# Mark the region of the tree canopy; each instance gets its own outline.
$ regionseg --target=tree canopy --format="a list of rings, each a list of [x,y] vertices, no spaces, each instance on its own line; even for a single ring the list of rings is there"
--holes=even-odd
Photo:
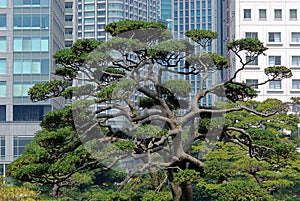
[[[214,53],[198,54],[196,46],[208,47],[218,34],[207,30],[190,30],[186,34],[190,41],[174,39],[164,25],[155,22],[123,21],[109,24],[104,29],[114,37],[106,42],[87,40],[77,41],[70,49],[60,50],[53,56],[59,67],[53,73],[63,79],[34,85],[28,92],[32,101],[39,101],[62,96],[70,100],[71,104],[65,109],[49,113],[42,122],[43,130],[37,133],[35,140],[27,149],[24,155],[11,165],[10,171],[13,176],[21,180],[45,183],[62,183],[70,179],[72,175],[84,168],[100,168],[104,170],[115,168],[125,168],[128,174],[118,188],[120,192],[130,184],[137,175],[148,172],[154,182],[158,175],[154,171],[164,170],[172,193],[172,201],[193,200],[193,187],[196,183],[199,188],[203,188],[212,195],[225,195],[219,200],[251,200],[261,196],[268,200],[269,196],[263,182],[236,180],[230,181],[229,177],[241,177],[235,172],[230,172],[225,161],[232,158],[221,158],[217,161],[209,157],[208,152],[216,153],[228,145],[217,145],[217,141],[236,144],[245,149],[239,150],[233,158],[234,162],[241,160],[245,163],[249,160],[255,163],[260,160],[275,163],[295,156],[295,145],[281,129],[294,130],[299,120],[292,115],[287,115],[285,104],[277,100],[268,100],[262,103],[247,101],[258,95],[253,87],[236,81],[236,77],[248,63],[263,55],[266,48],[260,40],[247,38],[233,41],[226,46],[240,61],[241,67],[234,72],[231,78],[217,82],[208,82],[212,76],[231,67],[228,59],[221,55]],[[285,66],[266,68],[265,72],[268,78],[258,85],[265,84],[271,80],[289,78],[293,73]],[[156,186],[142,200],[151,200],[153,196],[169,197],[157,181]],[[210,107],[201,105],[208,96],[218,96],[223,102]],[[239,199],[238,185],[249,189],[248,197]],[[209,186],[203,174],[217,178],[217,182]],[[263,161],[260,168],[255,174],[260,174],[262,170],[268,170]],[[228,189],[236,193],[235,197],[226,197]],[[246,62],[240,54],[245,52],[251,57]],[[251,166],[250,161],[242,171],[246,174],[251,175],[246,169]],[[191,83],[191,78],[200,84],[196,85]],[[166,181],[160,181],[163,185]],[[69,84],[72,80],[73,86]]]

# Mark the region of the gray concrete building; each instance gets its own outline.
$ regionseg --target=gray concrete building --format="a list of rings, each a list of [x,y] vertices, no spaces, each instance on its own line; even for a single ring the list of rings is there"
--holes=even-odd
[[[52,56],[57,50],[64,48],[65,44],[64,37],[64,0],[0,0],[0,175],[5,175],[5,169],[7,165],[22,154],[26,145],[33,139],[36,131],[40,129],[39,125],[42,119],[44,114],[54,109],[60,108],[63,106],[58,100],[54,100],[35,103],[31,102],[27,93],[29,88],[36,83],[48,81],[52,79],[51,73],[55,65]]]

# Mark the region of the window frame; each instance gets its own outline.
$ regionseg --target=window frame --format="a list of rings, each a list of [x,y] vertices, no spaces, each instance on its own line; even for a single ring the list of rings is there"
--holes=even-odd
[[[291,42],[294,43],[300,43],[300,32],[291,32]]]
[[[269,81],[269,89],[274,90],[281,90],[282,88],[282,84],[281,80],[273,80]]]
[[[251,9],[243,9],[243,19],[246,20],[250,20],[251,18]]]
[[[297,12],[299,11],[296,9],[289,9],[289,20],[297,20],[298,16]],[[295,13],[293,13],[291,12],[295,11]],[[294,14],[294,16],[292,15]]]
[[[281,43],[282,42],[281,37],[281,32],[268,32],[268,42],[273,43]],[[272,39],[274,40],[271,40]]]
[[[258,39],[258,32],[245,32],[245,38],[252,38],[252,39]],[[250,37],[246,35],[250,35]],[[256,35],[256,36],[255,35]],[[254,37],[255,36],[255,37]]]
[[[246,85],[250,86],[254,89],[258,89],[258,79],[246,79],[245,81]],[[252,85],[255,84],[257,85]]]
[[[292,79],[292,89],[300,90],[300,79]]]
[[[254,60],[247,64],[248,65],[254,66],[258,66],[258,58],[257,56]],[[251,56],[246,56],[245,61],[248,62],[251,58]]]
[[[281,64],[281,56],[277,55],[270,55],[268,58],[268,65],[271,66],[280,66]],[[273,58],[274,56],[274,64],[270,64],[270,58]],[[279,58],[279,63],[277,59]]]
[[[267,10],[265,9],[259,9],[259,20],[266,20],[267,18]]]
[[[274,20],[282,20],[282,9],[274,9]]]

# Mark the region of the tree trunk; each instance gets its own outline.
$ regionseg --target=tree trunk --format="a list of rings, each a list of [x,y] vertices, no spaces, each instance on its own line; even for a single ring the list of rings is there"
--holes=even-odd
[[[182,192],[182,196],[181,201],[193,201],[193,191],[192,186],[190,182],[186,182],[181,185]]]
[[[60,186],[59,185],[55,183],[52,189],[52,198],[54,199],[58,199],[58,195]]]
[[[168,179],[169,179],[172,191],[173,201],[193,201],[193,191],[192,186],[190,182],[186,182],[180,185],[174,183],[174,174],[172,170],[169,170],[168,173]]]
[[[170,184],[172,188],[173,201],[181,201],[182,199],[181,200],[182,194],[182,190],[180,186],[176,184],[172,181],[171,183],[170,181]]]

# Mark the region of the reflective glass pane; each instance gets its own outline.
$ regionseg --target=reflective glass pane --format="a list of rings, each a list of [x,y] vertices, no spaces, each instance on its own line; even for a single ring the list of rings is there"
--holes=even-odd
[[[0,59],[0,74],[6,74],[6,59]]]
[[[24,14],[23,17],[23,27],[31,27],[31,15],[29,14]]]
[[[6,95],[6,82],[1,81],[0,84],[0,97],[5,97]]]
[[[42,18],[41,25],[42,28],[49,28],[49,15],[47,14],[42,14]]]
[[[32,14],[32,27],[39,28],[40,28],[40,14]]]
[[[31,74],[31,60],[23,60],[23,73],[26,74]]]
[[[33,60],[32,63],[32,68],[31,73],[34,74],[40,74],[41,70],[41,64],[40,60]]]
[[[31,51],[32,50],[32,46],[30,45],[32,45],[31,38],[23,38],[23,50],[26,51]]]
[[[21,74],[22,72],[22,60],[14,60],[13,64],[14,68],[14,74]]]
[[[13,95],[16,96],[22,96],[22,85],[20,84],[14,84],[13,88],[14,90]]]
[[[49,60],[47,59],[43,59],[41,62],[41,70],[42,74],[49,74]]]
[[[6,14],[0,14],[0,28],[5,28],[7,25],[7,21],[6,23],[7,19]]]
[[[48,38],[42,38],[41,41],[41,51],[48,51],[49,49],[49,42]]]
[[[41,43],[40,38],[32,38],[31,43],[32,41],[32,51],[40,51],[41,49]]]
[[[22,27],[22,15],[20,14],[14,14],[14,27]]]
[[[6,52],[6,51],[7,47],[6,49],[7,44],[6,41],[6,37],[0,37],[0,52]]]
[[[6,7],[7,3],[6,1],[8,0],[0,0],[0,7]]]

